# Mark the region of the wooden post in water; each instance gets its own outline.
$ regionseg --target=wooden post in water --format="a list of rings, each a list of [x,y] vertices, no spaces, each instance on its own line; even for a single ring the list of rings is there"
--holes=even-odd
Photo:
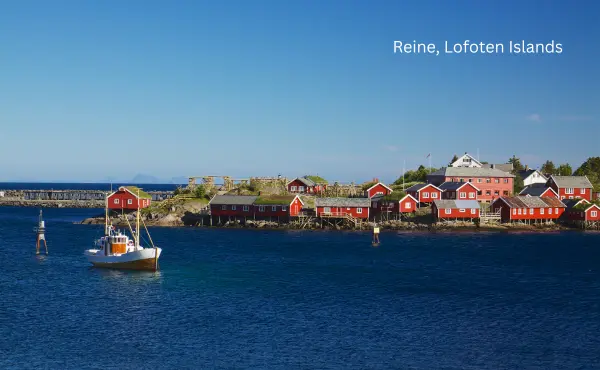
[[[37,254],[38,256],[41,245],[42,240],[46,251],[46,255],[48,255],[48,250],[45,237],[45,223],[42,218],[42,210],[40,210],[38,227],[36,230],[37,234],[36,251],[36,256]]]

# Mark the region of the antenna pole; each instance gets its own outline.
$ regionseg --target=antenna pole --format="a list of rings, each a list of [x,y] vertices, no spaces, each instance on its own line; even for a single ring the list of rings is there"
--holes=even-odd
[[[140,244],[139,239],[140,241],[139,235],[140,217],[139,198],[140,194],[139,193],[139,187],[137,190],[137,201],[136,199],[137,205],[136,224],[136,246],[140,246]]]

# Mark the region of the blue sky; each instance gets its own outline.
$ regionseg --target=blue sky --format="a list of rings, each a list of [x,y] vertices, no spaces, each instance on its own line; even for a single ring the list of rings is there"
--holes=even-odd
[[[533,167],[548,159],[576,167],[589,156],[597,156],[600,118],[598,23],[599,4],[594,2],[504,1],[489,2],[405,1],[175,1],[54,1],[1,2],[0,7],[0,159],[0,181],[100,181],[109,177],[123,181],[141,173],[168,179],[174,176],[203,175],[259,176],[319,174],[331,180],[360,181],[376,177],[390,182],[399,176],[405,161],[407,170],[427,163],[426,154],[431,153],[434,167],[445,165],[454,154],[479,151],[481,161],[504,162],[514,154]],[[445,41],[453,43],[467,40],[508,44],[511,40],[546,43],[555,40],[563,45],[563,54],[530,55],[490,54],[451,55],[393,54],[394,40],[436,43],[441,50]]]

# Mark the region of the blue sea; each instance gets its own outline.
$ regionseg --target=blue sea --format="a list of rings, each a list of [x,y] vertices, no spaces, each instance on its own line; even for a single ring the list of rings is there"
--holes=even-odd
[[[577,232],[545,233],[382,233],[380,247],[372,247],[369,233],[349,232],[243,230],[196,228],[151,228],[153,240],[163,248],[159,273],[113,271],[91,268],[82,253],[102,231],[102,226],[73,224],[102,211],[90,209],[45,209],[49,255],[35,256],[35,232],[38,209],[0,207],[0,369],[417,369],[600,369],[600,234]]]

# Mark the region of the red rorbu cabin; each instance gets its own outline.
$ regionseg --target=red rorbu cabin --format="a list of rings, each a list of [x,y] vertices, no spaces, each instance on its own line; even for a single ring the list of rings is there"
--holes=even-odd
[[[407,194],[402,197],[398,196],[394,193],[389,195],[376,197],[371,199],[372,203],[372,210],[373,216],[385,220],[400,219],[403,214],[416,212],[418,205],[418,201],[412,196]]]
[[[367,189],[365,191],[365,197],[370,198],[372,198],[378,196],[383,196],[391,194],[393,191],[391,188],[380,182],[378,182],[373,185]]]
[[[516,196],[512,197],[501,197],[495,200],[491,205],[491,209],[495,212],[500,212],[502,222],[541,222],[557,220],[561,216],[565,210],[565,205],[559,199],[552,197],[522,196]]]
[[[544,184],[537,183],[525,187],[519,194],[521,196],[529,196],[550,197],[554,197],[560,199],[558,193],[552,188],[548,187]]]
[[[341,218],[350,217],[362,219],[368,219],[370,214],[371,200],[367,198],[342,198],[340,197],[336,198],[316,198],[315,201],[316,217]]]
[[[593,186],[587,177],[588,176],[555,176],[551,176],[546,185],[554,190],[559,195],[559,199],[585,199],[589,201],[592,199]]]
[[[446,199],[444,200],[434,200],[432,207],[432,214],[435,221],[454,220],[476,220],[480,218],[480,204],[475,200],[456,200]]]
[[[118,190],[109,195],[107,200],[108,202],[108,208],[112,210],[135,210],[145,208],[151,205],[152,196],[136,186],[120,186]]]
[[[410,195],[414,198],[420,203],[432,203],[437,199],[441,199],[442,191],[441,189],[432,184],[415,184],[407,189],[406,193]]]
[[[257,197],[258,196],[236,195],[216,195],[209,201],[210,213],[212,216],[237,217],[252,217],[254,209],[253,204]]]
[[[254,216],[257,218],[270,218],[287,219],[298,216],[304,204],[298,195],[266,195],[260,196],[254,201]]]
[[[442,199],[457,200],[478,200],[478,193],[480,193],[480,190],[470,182],[445,182],[438,187],[442,190]]]
[[[600,206],[599,206],[584,199],[570,199],[562,201],[566,205],[566,209],[564,217],[567,221],[574,222],[591,222],[596,223],[600,222]]]
[[[326,190],[327,184],[323,182],[314,181],[319,178],[308,176],[299,177],[289,182],[286,187],[287,187],[288,192],[292,193],[307,194],[313,194],[320,193]]]

